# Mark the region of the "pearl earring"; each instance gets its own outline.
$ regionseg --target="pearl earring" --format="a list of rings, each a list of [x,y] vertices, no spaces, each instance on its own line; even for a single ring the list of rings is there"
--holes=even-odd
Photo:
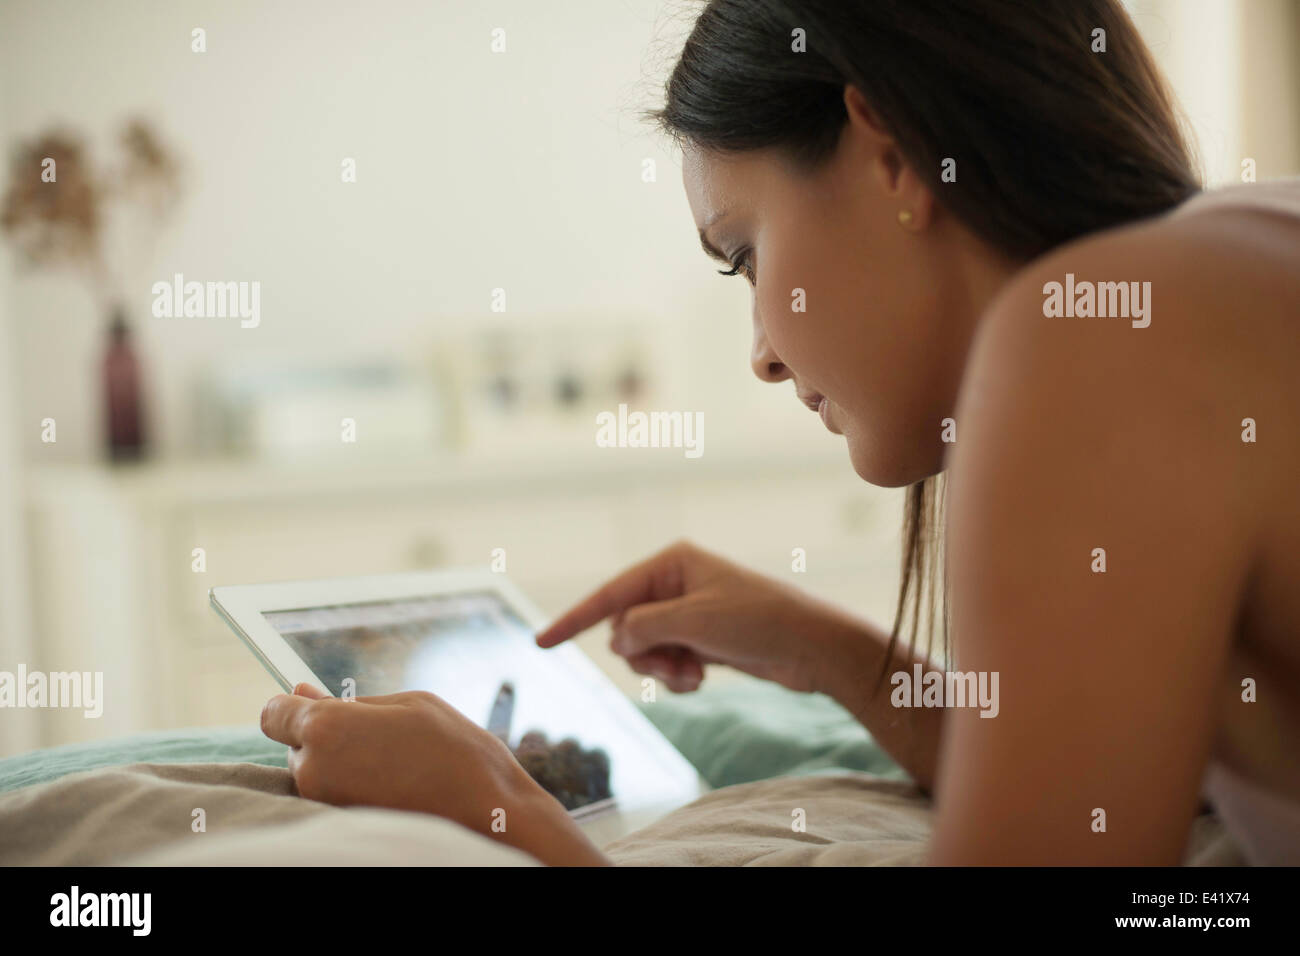
[[[910,210],[900,210],[898,214],[898,221],[900,225],[906,228],[912,223],[913,215]]]

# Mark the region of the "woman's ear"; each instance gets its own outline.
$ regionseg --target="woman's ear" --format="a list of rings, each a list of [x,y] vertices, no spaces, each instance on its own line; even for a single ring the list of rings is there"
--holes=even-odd
[[[902,213],[906,213],[907,229],[919,231],[931,223],[936,208],[931,190],[904,156],[895,139],[882,122],[878,114],[858,88],[848,84],[843,95],[848,119],[848,131],[853,147],[872,171],[885,196]]]
[[[873,136],[880,139],[892,139],[876,112],[859,89],[851,85],[846,85],[844,93],[844,101],[850,124],[861,127]]]

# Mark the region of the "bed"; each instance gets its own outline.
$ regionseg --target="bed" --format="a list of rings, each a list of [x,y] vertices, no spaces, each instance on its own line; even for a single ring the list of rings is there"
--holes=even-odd
[[[537,865],[527,856],[434,816],[373,808],[340,808],[298,798],[286,767],[286,749],[250,726],[145,733],[102,742],[44,749],[0,761],[0,865]],[[715,789],[691,804],[630,833],[590,833],[614,862],[623,865],[914,865],[922,862],[932,811],[930,802],[849,714],[825,696],[792,693],[772,684],[745,679],[639,706]],[[1242,861],[1215,818],[1207,813],[1196,821],[1186,858],[1187,865],[1235,865]]]

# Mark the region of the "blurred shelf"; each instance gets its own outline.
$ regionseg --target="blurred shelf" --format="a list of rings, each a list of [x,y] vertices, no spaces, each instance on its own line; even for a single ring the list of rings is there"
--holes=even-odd
[[[841,473],[851,478],[851,467],[844,447],[824,444],[790,453],[774,453],[770,448],[687,460],[680,449],[595,449],[542,456],[423,455],[367,457],[342,454],[282,461],[266,461],[223,458],[160,461],[120,465],[68,463],[28,464],[24,476],[28,504],[35,507],[62,506],[70,497],[103,494],[132,497],[155,507],[177,504],[239,502],[286,497],[334,497],[359,491],[443,490],[474,495],[494,493],[508,486],[576,492],[621,481],[630,487],[707,478],[744,478],[751,475],[788,476]]]

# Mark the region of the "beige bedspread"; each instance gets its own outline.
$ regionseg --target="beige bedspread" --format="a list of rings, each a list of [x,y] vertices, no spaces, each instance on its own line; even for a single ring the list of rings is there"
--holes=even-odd
[[[537,865],[530,857],[444,820],[423,814],[368,808],[340,808],[294,797],[288,771],[251,764],[139,764],[84,772],[0,795],[0,865]],[[911,785],[858,773],[779,778],[719,789],[645,828],[606,845],[605,852],[619,865],[872,865],[914,865],[921,861],[930,824],[930,803]],[[1195,823],[1187,857],[1188,865],[1239,865],[1242,859],[1217,820],[1207,814]],[[202,809],[206,831],[194,832],[195,809]]]

